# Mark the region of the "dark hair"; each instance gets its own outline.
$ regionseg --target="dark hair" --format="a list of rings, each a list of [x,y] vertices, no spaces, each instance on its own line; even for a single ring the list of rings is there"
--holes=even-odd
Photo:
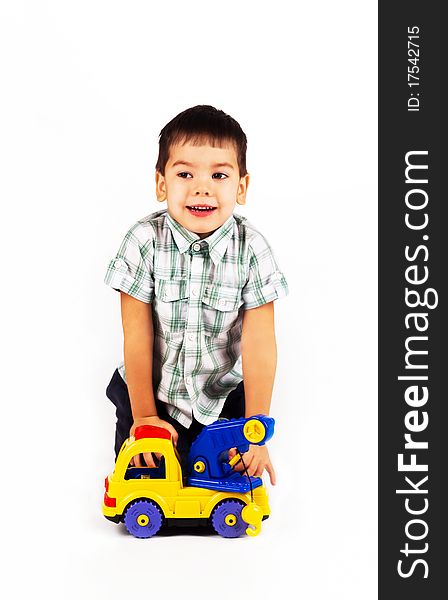
[[[188,141],[196,145],[208,143],[215,147],[219,147],[224,143],[233,143],[236,151],[240,177],[247,175],[246,160],[247,138],[237,121],[222,111],[208,105],[198,105],[187,109],[176,116],[161,130],[159,138],[159,153],[156,168],[163,176],[169,157],[170,148],[174,145]]]

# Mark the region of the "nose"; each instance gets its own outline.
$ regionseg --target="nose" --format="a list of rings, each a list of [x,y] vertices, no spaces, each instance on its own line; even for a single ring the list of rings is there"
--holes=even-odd
[[[210,196],[210,183],[208,174],[203,174],[197,176],[195,180],[194,193],[195,196]]]

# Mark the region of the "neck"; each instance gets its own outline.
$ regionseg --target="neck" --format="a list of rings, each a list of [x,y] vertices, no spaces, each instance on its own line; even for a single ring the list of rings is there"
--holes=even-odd
[[[195,233],[201,238],[199,239],[203,239],[207,237],[216,231],[217,230],[214,230],[207,233]]]

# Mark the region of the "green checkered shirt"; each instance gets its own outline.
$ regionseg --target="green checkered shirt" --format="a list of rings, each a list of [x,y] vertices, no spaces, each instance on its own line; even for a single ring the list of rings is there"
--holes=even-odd
[[[115,257],[109,263],[105,278],[105,283],[146,303],[152,303],[154,331],[153,382],[156,398],[166,403],[168,413],[187,428],[192,422],[192,415],[203,424],[210,424],[218,418],[226,398],[242,379],[242,369],[240,343],[241,339],[243,311],[263,305],[288,294],[286,279],[279,269],[267,241],[244,217],[234,214],[217,230],[202,241],[198,235],[187,230],[170,217],[165,209],[142,218],[128,230]],[[117,368],[126,382],[124,366],[123,361]]]

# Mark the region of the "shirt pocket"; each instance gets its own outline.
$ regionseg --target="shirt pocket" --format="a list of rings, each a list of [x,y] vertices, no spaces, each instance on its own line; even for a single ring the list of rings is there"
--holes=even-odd
[[[155,301],[154,311],[163,331],[166,334],[184,331],[187,321],[188,299],[188,284],[187,280],[171,280],[155,279]]]
[[[240,305],[244,304],[241,295],[241,288],[234,286],[210,285],[205,287],[202,299],[202,306],[204,334],[208,336],[218,336],[222,334],[227,334],[238,322]]]

